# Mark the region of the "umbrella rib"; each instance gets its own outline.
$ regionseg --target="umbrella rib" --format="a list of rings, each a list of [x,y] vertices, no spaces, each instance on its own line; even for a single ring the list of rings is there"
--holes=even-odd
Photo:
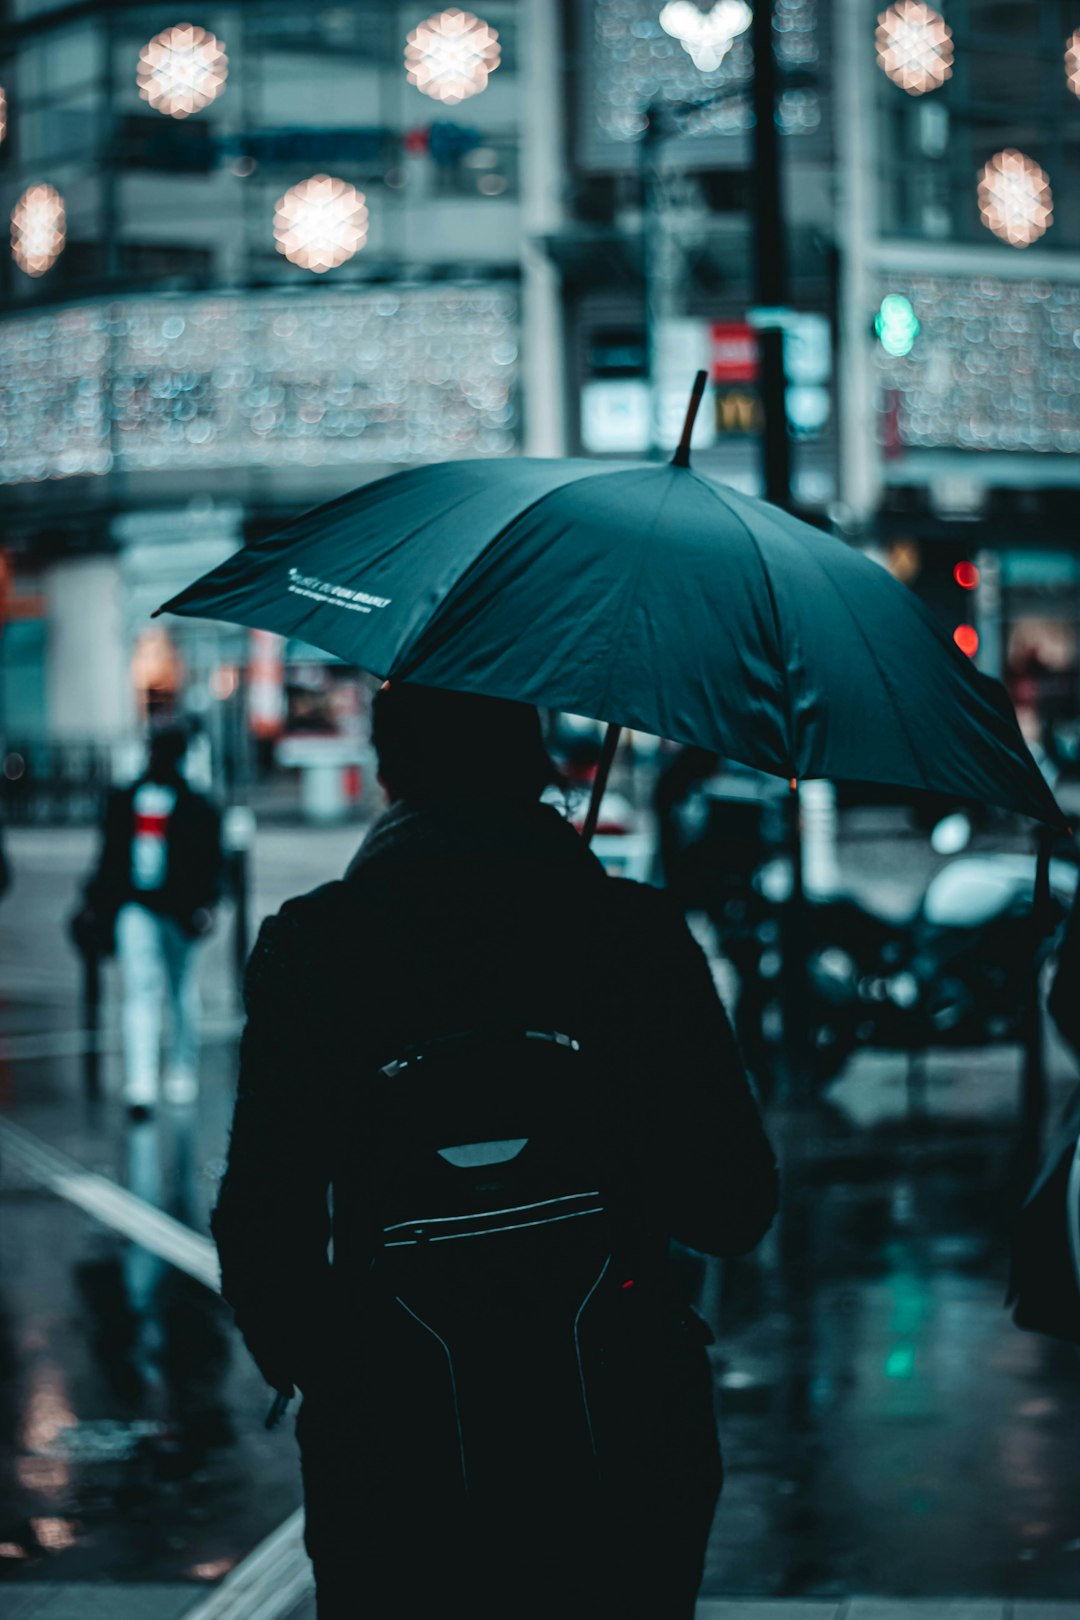
[[[425,623],[417,629],[407,650],[400,649],[386,675],[407,680],[410,660],[415,660],[418,646],[422,645],[421,661],[430,656],[434,645],[438,644],[437,620],[449,609],[477,571],[503,539],[527,516],[571,485],[590,477],[603,476],[611,471],[606,468],[598,471],[587,465],[576,476],[546,490],[518,510],[485,544],[456,578],[443,599]],[[426,639],[429,633],[433,634],[432,644],[427,644]]]
[[[755,535],[740,513],[727,503],[719,486],[691,469],[694,478],[718,500],[728,514],[739,524],[750,543],[758,559],[772,613],[778,665],[781,675],[786,715],[786,725],[789,748],[787,774],[793,780],[799,774],[794,755],[795,730],[793,705],[788,668],[783,652],[782,630],[778,604],[770,574],[763,553]]]
[[[922,755],[895,695],[894,684],[877,654],[872,643],[838,583],[808,546],[807,554],[839,600],[852,623],[882,681],[920,777],[923,789],[928,792],[934,791],[928,778]]]
[[[893,684],[843,591],[831,573],[809,546],[804,546],[803,551],[823,578],[841,604],[860,638],[889,698],[925,791],[932,791],[922,757],[896,698]],[[776,619],[779,648],[779,614],[770,576],[761,548],[752,531],[740,514],[725,500],[721,488],[711,483],[713,492],[724,507],[741,525],[754,547],[766,579],[770,599]],[[789,725],[794,732],[790,691],[786,661],[781,659],[784,681],[785,698],[789,708]]]
[[[617,629],[612,638],[603,696],[598,706],[606,720],[615,674],[615,664],[624,632],[634,605],[636,586],[643,569],[647,552],[656,534],[663,513],[675,485],[672,479],[664,491],[647,535],[643,535],[638,545],[636,562],[632,580],[628,582],[624,595],[624,604]]]

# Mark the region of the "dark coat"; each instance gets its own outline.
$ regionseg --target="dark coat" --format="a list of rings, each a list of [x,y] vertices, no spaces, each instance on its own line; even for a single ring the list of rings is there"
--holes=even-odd
[[[127,788],[111,790],[106,804],[98,864],[86,888],[87,904],[104,919],[112,919],[123,905],[132,901],[172,918],[193,933],[195,913],[214,907],[221,895],[223,868],[220,815],[215,805],[178,776],[167,784],[177,791],[177,800],[170,818],[167,839],[167,871],[165,884],[157,891],[136,890],[131,883],[131,850],[134,833],[134,796],[143,779]]]
[[[705,958],[665,893],[608,877],[568,823],[550,807],[485,805],[414,809],[399,804],[375,827],[346,877],[289,903],[263,925],[248,968],[238,1095],[226,1173],[213,1219],[225,1295],[269,1383],[302,1387],[309,1544],[329,1517],[345,1540],[364,1470],[342,1437],[351,1393],[364,1384],[365,1336],[350,1307],[371,1256],[371,1139],[343,1121],[342,1098],[407,1044],[496,1020],[570,1031],[605,1048],[618,1101],[612,1122],[621,1182],[641,1224],[662,1249],[669,1237],[714,1255],[739,1255],[756,1245],[774,1217],[778,1188],[774,1157]],[[689,1362],[702,1464],[696,1513],[672,1510],[693,1544],[687,1567],[695,1585],[719,1473],[707,1370],[700,1345]],[[378,1475],[378,1442],[369,1431],[355,1446]],[[424,1529],[417,1550],[431,1545]]]
[[[1077,993],[1080,986],[1080,891],[1078,889],[1059,950],[1057,963],[1048,998],[1048,1009],[1060,1032],[1075,1054],[1080,1055],[1080,998]]]

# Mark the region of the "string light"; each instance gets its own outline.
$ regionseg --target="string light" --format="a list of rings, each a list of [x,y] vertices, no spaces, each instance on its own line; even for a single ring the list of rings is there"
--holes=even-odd
[[[365,245],[368,229],[368,212],[363,194],[343,180],[318,174],[292,187],[277,201],[274,218],[274,234],[277,248],[290,262],[316,273],[323,273],[344,263]]]
[[[954,51],[951,31],[941,15],[920,0],[899,0],[879,15],[876,33],[877,63],[888,78],[910,95],[917,96],[939,88],[951,77]]]
[[[1014,247],[1025,247],[1041,237],[1053,222],[1053,201],[1047,173],[1033,160],[1015,149],[1005,149],[993,155],[981,169],[978,184],[978,200],[982,223],[994,234]]]
[[[485,90],[491,74],[500,66],[501,54],[497,31],[472,14],[451,7],[422,21],[407,36],[405,64],[409,82],[425,94],[448,105],[455,105]]]
[[[66,216],[63,198],[50,184],[40,183],[27,188],[16,202],[11,215],[11,234],[12,252],[15,262],[26,274],[36,277],[44,274],[54,265],[65,245],[66,233]]]
[[[228,59],[223,45],[213,34],[202,28],[185,23],[164,30],[152,38],[141,50],[136,76],[140,96],[159,112],[181,120],[199,112],[212,103],[224,90],[228,74]]]

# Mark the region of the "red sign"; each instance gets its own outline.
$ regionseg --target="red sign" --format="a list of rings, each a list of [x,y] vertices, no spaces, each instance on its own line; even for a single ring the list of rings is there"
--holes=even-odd
[[[711,343],[710,377],[712,381],[721,383],[754,382],[758,379],[758,347],[756,333],[747,323],[741,322],[712,323],[710,331]]]

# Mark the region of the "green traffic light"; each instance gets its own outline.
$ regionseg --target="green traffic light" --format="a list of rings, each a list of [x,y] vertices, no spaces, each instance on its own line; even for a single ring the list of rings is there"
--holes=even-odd
[[[920,330],[920,324],[910,301],[901,294],[888,294],[883,298],[874,322],[875,330],[885,352],[894,357],[904,357],[910,353]]]

